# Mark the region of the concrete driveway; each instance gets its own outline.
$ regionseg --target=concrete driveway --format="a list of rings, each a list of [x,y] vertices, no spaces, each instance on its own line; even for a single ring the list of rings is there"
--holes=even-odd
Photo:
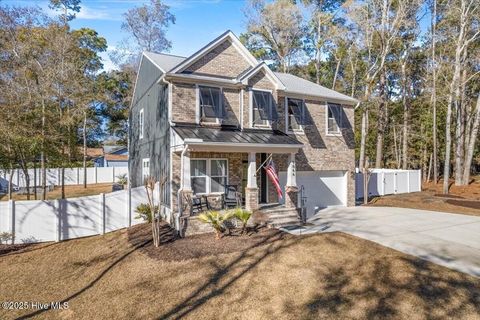
[[[338,207],[322,210],[308,221],[315,225],[290,231],[297,234],[305,234],[319,232],[330,232],[339,231],[363,238],[414,256],[479,277],[480,277],[480,217],[456,214],[402,208],[382,207],[353,207],[347,208]]]

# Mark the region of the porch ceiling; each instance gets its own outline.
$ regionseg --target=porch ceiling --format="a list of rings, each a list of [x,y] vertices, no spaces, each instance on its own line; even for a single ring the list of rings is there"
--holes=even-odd
[[[184,142],[184,144],[188,144],[191,150],[202,151],[231,152],[257,152],[280,153],[288,153],[297,152],[299,148],[303,148],[303,144],[296,139],[278,130],[252,129],[245,129],[241,130],[236,127],[229,126],[215,127],[211,128],[194,125],[178,125],[172,128]]]

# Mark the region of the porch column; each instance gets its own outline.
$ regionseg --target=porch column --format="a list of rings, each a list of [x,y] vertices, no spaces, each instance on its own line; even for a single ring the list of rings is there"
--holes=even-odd
[[[296,187],[297,186],[296,181],[296,171],[295,154],[293,153],[289,155],[289,162],[287,172],[287,182],[286,186]]]
[[[253,211],[258,209],[258,191],[256,175],[256,153],[251,151],[248,155],[248,173],[247,186],[245,192],[245,205],[247,210]]]
[[[190,152],[187,150],[183,153],[182,158],[182,178],[183,182],[182,189],[185,191],[191,191],[191,180],[190,159]]]
[[[298,189],[296,181],[296,172],[295,157],[295,153],[291,153],[289,156],[289,162],[287,172],[287,181],[285,189],[285,207],[290,208],[298,208]]]
[[[190,201],[185,201],[192,198],[193,192],[191,188],[191,181],[190,158],[190,152],[186,148],[181,155],[181,160],[180,176],[181,182],[179,195],[178,201],[179,201],[178,205],[181,206],[178,208],[181,216],[189,216],[192,210]],[[180,230],[183,227],[179,226]]]

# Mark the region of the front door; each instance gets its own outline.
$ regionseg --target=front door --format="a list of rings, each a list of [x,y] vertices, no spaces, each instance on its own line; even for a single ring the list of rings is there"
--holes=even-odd
[[[266,172],[262,167],[259,171],[257,167],[259,176],[259,180],[256,181],[259,183],[260,196],[259,203],[267,203],[267,188],[268,182]],[[245,202],[245,188],[247,187],[248,179],[248,161],[243,161],[242,166],[242,183],[241,187],[242,201]],[[265,153],[260,154],[261,163],[260,164],[264,163],[267,157]]]
[[[241,185],[242,203],[246,202],[245,201],[245,188],[247,187],[248,179],[248,161],[243,161],[242,164],[242,181]]]
[[[259,172],[260,174],[260,197],[259,202],[262,203],[267,203],[267,175],[265,169],[262,167]],[[260,164],[263,164],[264,167],[266,164],[265,162],[267,158],[267,154],[261,152],[260,157]]]

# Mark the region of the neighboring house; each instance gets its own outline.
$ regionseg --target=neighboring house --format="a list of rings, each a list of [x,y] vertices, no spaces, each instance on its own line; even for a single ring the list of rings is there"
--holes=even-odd
[[[94,159],[95,167],[128,167],[128,148],[120,146],[104,146],[102,152],[103,150],[103,155]]]
[[[189,57],[144,52],[141,60],[130,113],[130,170],[132,187],[142,186],[145,176],[166,177],[166,187],[162,198],[171,214],[173,221],[190,206],[181,199],[188,199],[188,195],[208,195],[214,198],[223,193],[225,184],[238,186],[248,210],[257,210],[262,204],[282,202],[287,209],[299,207],[298,191],[303,190],[309,217],[321,207],[354,205],[354,137],[353,128],[355,99],[289,74],[274,72],[263,62],[258,62],[231,31],[227,31]],[[257,170],[271,153],[284,191],[284,199],[279,199],[264,170]]]

